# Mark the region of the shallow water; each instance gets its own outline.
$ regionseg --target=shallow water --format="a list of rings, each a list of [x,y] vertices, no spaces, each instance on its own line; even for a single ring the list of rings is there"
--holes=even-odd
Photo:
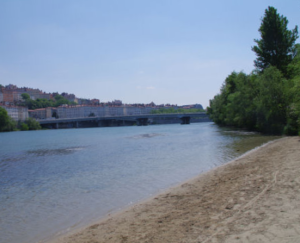
[[[129,205],[205,171],[234,159],[247,151],[271,140],[276,137],[267,137],[254,133],[224,129],[220,128],[212,123],[198,123],[189,125],[165,125],[141,127],[123,127],[56,130],[0,133],[0,243],[23,243],[36,242],[67,230],[82,226],[98,219],[109,213]]]

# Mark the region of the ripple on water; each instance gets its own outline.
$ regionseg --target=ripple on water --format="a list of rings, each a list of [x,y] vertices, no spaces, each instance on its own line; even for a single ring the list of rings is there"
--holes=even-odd
[[[135,139],[140,139],[147,138],[151,138],[159,136],[164,136],[163,134],[153,133],[149,133],[145,134],[142,134],[130,137],[128,138]]]
[[[85,149],[82,147],[68,147],[70,148],[56,149],[43,149],[31,150],[27,151],[27,154],[32,154],[36,156],[41,156],[58,155],[62,155],[74,153],[74,152],[79,151]]]

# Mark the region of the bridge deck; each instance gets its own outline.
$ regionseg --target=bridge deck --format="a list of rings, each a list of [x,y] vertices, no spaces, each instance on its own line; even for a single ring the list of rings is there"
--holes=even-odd
[[[157,118],[177,118],[179,119],[185,117],[191,117],[189,118],[200,117],[206,118],[208,117],[206,113],[204,112],[200,112],[198,113],[181,113],[161,114],[152,114],[136,115],[116,116],[111,116],[91,117],[87,117],[69,118],[49,119],[45,119],[39,120],[37,121],[41,124],[65,123],[73,122],[90,121],[112,120],[126,120],[131,121],[139,119],[148,118],[146,119]]]

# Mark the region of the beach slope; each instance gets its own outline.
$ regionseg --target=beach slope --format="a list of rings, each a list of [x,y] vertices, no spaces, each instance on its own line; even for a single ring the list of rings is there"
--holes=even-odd
[[[274,141],[227,164],[214,169],[142,203],[136,205],[120,213],[113,215],[98,223],[73,233],[51,241],[51,243],[129,243],[154,242],[159,243],[230,242],[281,242],[300,242],[300,137],[288,137]]]

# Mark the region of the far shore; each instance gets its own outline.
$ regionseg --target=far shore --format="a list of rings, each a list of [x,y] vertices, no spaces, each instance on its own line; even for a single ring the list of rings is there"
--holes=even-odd
[[[242,242],[270,242],[274,243],[299,242],[300,236],[300,208],[299,204],[300,198],[300,137],[286,137],[271,142],[238,158],[233,161],[194,178],[162,193],[146,201],[137,204],[119,213],[111,215],[97,223],[62,236],[57,236],[46,243],[146,243],[169,243]]]

